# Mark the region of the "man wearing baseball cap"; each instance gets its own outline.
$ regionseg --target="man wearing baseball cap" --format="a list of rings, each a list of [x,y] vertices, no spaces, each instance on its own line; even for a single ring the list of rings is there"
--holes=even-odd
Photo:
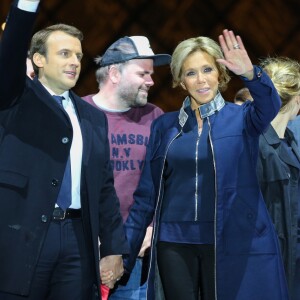
[[[101,110],[106,114],[108,121],[111,164],[114,172],[115,186],[120,202],[120,208],[124,223],[133,202],[133,194],[137,186],[140,177],[150,133],[150,128],[152,121],[164,113],[160,108],[148,102],[149,89],[154,85],[152,78],[155,66],[169,65],[172,57],[168,54],[154,54],[148,39],[144,36],[124,36],[108,47],[103,56],[94,59],[99,67],[96,72],[96,78],[99,89],[98,93],[83,97],[84,100]],[[115,289],[111,291],[109,299],[146,299],[146,283],[143,284],[142,275],[142,265],[148,260],[145,254],[151,245],[152,227],[149,227],[133,271],[128,281],[123,278],[118,283]]]

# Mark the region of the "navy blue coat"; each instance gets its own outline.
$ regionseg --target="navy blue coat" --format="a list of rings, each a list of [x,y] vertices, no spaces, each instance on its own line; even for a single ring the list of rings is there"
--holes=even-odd
[[[218,111],[208,117],[210,142],[214,159],[216,192],[215,205],[215,247],[216,251],[215,266],[215,278],[216,300],[284,300],[288,299],[286,281],[277,236],[260,191],[256,175],[256,167],[259,137],[277,113],[280,107],[280,99],[272,83],[267,75],[256,68],[257,76],[254,80],[245,82],[255,100],[240,106],[232,103],[228,103]],[[167,113],[157,119],[153,123],[143,171],[139,185],[134,195],[134,202],[125,225],[126,234],[130,245],[130,256],[125,261],[126,269],[131,270],[143,240],[146,229],[154,216],[153,245],[151,255],[151,266],[149,272],[148,299],[164,299],[159,276],[157,271],[155,247],[160,223],[160,215],[164,191],[164,181],[163,176],[166,156],[170,145],[175,138],[180,139],[180,133],[186,122],[187,116],[184,110],[190,103],[187,97],[180,112]]]
[[[0,224],[0,290],[4,292],[28,295],[33,274],[53,212],[70,149],[73,133],[70,121],[38,80],[30,80],[26,75],[26,54],[36,14],[23,11],[13,7],[3,34],[0,49]],[[122,220],[119,210],[119,203],[113,184],[113,176],[109,160],[109,146],[107,136],[107,121],[104,114],[87,103],[70,90],[70,95],[76,109],[82,132],[83,144],[81,196],[84,228],[88,241],[90,241],[95,263],[95,283],[99,288],[99,257],[98,236],[101,242],[100,256],[126,253],[128,249],[123,228]],[[66,144],[61,140],[67,136],[70,142]]]

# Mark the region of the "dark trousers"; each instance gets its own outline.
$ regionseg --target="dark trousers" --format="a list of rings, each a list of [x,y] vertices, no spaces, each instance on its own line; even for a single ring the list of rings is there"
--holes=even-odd
[[[95,300],[95,279],[93,263],[93,255],[86,247],[86,242],[84,237],[82,223],[81,219],[68,219],[61,221],[52,221],[50,225],[36,269],[30,291],[30,295],[25,297],[3,293],[0,293],[0,300],[91,300]]]
[[[186,244],[162,242],[158,242],[157,247],[157,259],[158,267],[166,300],[180,300],[184,299],[195,300],[215,300],[214,269],[214,245],[208,245]]]

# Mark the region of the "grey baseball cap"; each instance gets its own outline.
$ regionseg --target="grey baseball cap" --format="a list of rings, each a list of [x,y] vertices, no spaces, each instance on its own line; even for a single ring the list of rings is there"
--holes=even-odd
[[[155,54],[151,48],[148,38],[144,36],[132,36],[130,37],[126,36],[119,39],[110,46],[98,62],[101,68],[102,67],[114,64],[125,62],[129,60],[136,59],[153,59],[154,66],[157,66],[169,64],[171,61],[171,55],[167,54]]]

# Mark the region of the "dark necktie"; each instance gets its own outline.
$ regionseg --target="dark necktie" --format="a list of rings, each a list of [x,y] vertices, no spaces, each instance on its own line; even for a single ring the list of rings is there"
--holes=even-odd
[[[61,186],[57,200],[57,205],[64,210],[66,210],[71,204],[71,185],[72,187],[71,180],[71,170],[70,159],[70,155],[69,155],[66,166],[63,179],[61,185]],[[62,101],[65,97],[53,95],[55,96],[53,96],[56,102],[64,109],[63,106]]]

